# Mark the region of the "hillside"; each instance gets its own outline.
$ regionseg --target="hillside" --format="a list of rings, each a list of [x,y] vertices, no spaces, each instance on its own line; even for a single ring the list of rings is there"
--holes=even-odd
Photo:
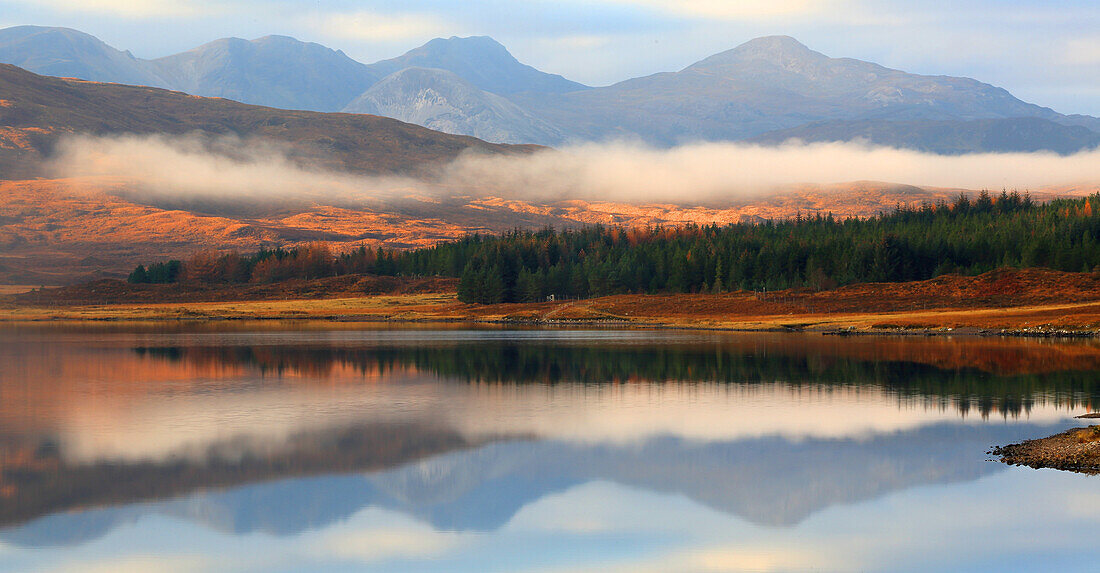
[[[361,246],[405,249],[426,246],[472,233],[502,233],[515,228],[536,229],[547,226],[566,228],[595,224],[633,226],[752,222],[818,213],[864,217],[896,207],[952,199],[959,191],[867,182],[822,187],[802,186],[761,198],[744,198],[723,206],[652,204],[572,200],[543,202],[473,196],[399,197],[360,205],[336,201],[262,201],[245,210],[198,202],[170,201],[143,193],[129,182],[116,179],[74,178],[0,182],[0,285],[59,285],[99,277],[122,277],[140,263],[169,258],[185,258],[199,248],[246,250],[327,240],[337,252]],[[1093,188],[1033,191],[1035,199],[1082,195]]]
[[[180,134],[229,135],[245,138],[256,137],[289,146],[293,159],[306,166],[359,173],[418,173],[457,157],[461,152],[503,153],[524,152],[531,148],[494,145],[474,138],[444,134],[395,120],[375,116],[294,111],[260,107],[217,98],[203,98],[157,88],[100,83],[40,76],[8,64],[0,65],[0,178],[13,179],[38,175],[34,162],[50,155],[60,138],[67,134]]]
[[[752,222],[812,214],[864,217],[895,208],[899,204],[912,206],[956,197],[959,191],[867,182],[820,187],[802,186],[762,198],[745,198],[725,206],[649,204],[572,200],[541,202],[473,196],[407,197],[360,205],[268,201],[251,211],[217,209],[218,205],[176,204],[144,196],[125,181],[106,179],[68,179],[0,182],[0,284],[35,286],[65,284],[102,276],[122,277],[137,264],[163,258],[184,258],[199,248],[250,250],[322,240],[341,251],[359,246],[405,249],[426,246],[474,232],[499,233],[516,228],[535,229],[550,225],[561,229],[595,224],[632,226]],[[1038,200],[1086,194],[1096,189],[1090,187],[1035,191],[1031,195]]]

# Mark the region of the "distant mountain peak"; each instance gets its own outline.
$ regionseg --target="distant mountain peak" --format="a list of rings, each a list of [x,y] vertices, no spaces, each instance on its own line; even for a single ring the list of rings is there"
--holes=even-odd
[[[778,35],[757,38],[744,43],[734,48],[709,57],[690,67],[697,69],[703,69],[735,63],[762,62],[785,68],[797,68],[829,61],[829,57],[809,48],[791,36]]]
[[[408,52],[403,58],[418,57],[450,57],[481,58],[501,64],[516,65],[521,65],[507,49],[507,48],[489,36],[474,36],[464,37],[452,36],[448,38],[435,38],[423,45]]]
[[[349,58],[344,54],[321,45],[281,35],[269,35],[251,40],[232,37],[215,40],[186,52],[158,59],[152,62],[173,87],[189,93],[220,97],[286,109],[301,109],[317,111],[339,110],[380,78],[366,66]]]
[[[433,42],[444,42],[457,43],[476,44],[504,48],[504,46],[493,38],[485,35],[477,35],[475,36],[452,36],[446,39],[440,38],[433,39]]]
[[[53,43],[53,48],[59,48],[58,44],[62,43],[82,49],[109,50],[120,53],[127,53],[112,48],[94,36],[74,29],[62,27],[48,27],[28,25],[7,28],[0,30],[0,45],[10,45],[33,39],[40,41]]]
[[[817,54],[815,52],[791,36],[781,35],[775,35],[755,38],[744,43],[733,49],[736,52],[747,55],[796,54]]]
[[[451,36],[448,38],[436,38],[429,42],[429,44],[435,43],[436,45],[445,44],[450,44],[465,45],[498,48],[507,51],[504,45],[487,35],[478,35],[476,36]]]
[[[251,50],[260,50],[271,47],[299,48],[306,49],[320,47],[327,51],[336,52],[330,48],[311,42],[306,42],[290,36],[280,35],[267,35],[258,38],[248,39],[233,36],[216,39],[181,53],[198,53],[214,51],[227,47]],[[159,58],[163,60],[174,57],[180,54]]]
[[[453,36],[449,38],[436,38],[396,58],[380,61],[370,66],[382,77],[405,68],[416,67],[442,69],[455,73],[480,89],[497,94],[509,94],[527,91],[550,93],[561,93],[588,89],[584,85],[570,81],[558,75],[544,73],[520,62],[501,44],[489,36],[475,36],[463,37]]]
[[[248,42],[255,45],[274,44],[300,46],[323,46],[314,42],[309,42],[297,39],[291,36],[281,35],[267,35]],[[330,48],[325,47],[326,50],[335,51]]]
[[[18,37],[23,37],[38,34],[55,34],[59,35],[92,38],[99,42],[98,38],[84,32],[75,29],[64,27],[57,27],[30,25],[19,25],[2,29],[0,32],[3,36]]]
[[[167,87],[166,83],[147,62],[136,59],[130,52],[117,50],[91,35],[71,28],[34,26],[27,25],[0,29],[0,62],[12,64],[37,73],[63,77],[75,77],[81,79]]]

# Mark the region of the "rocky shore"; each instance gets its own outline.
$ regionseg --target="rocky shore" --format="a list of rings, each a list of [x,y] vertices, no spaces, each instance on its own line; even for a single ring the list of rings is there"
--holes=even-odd
[[[1096,475],[1100,475],[1100,426],[1090,426],[1086,428],[1075,428],[1052,436],[994,448],[988,453],[1001,457],[1000,461],[1012,465],[1020,465],[1035,468],[1050,468]],[[1091,415],[1081,417],[1096,417]]]

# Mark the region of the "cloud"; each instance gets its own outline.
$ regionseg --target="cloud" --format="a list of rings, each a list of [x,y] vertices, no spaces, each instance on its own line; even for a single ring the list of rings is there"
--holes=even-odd
[[[369,196],[387,191],[409,183],[399,178],[371,177],[308,169],[288,158],[289,149],[270,141],[229,137],[213,138],[197,135],[171,137],[159,135],[143,136],[126,135],[105,137],[73,136],[60,141],[51,166],[52,171],[62,177],[108,177],[125,179],[153,196],[219,199],[251,199],[275,197],[336,197]]]
[[[683,16],[736,21],[770,19],[797,16],[810,16],[827,12],[834,8],[835,1],[798,0],[741,0],[737,1],[721,0],[610,0],[611,2],[655,9],[668,13]]]
[[[161,573],[184,572],[208,569],[215,564],[205,556],[191,555],[130,555],[116,558],[66,564],[51,570],[55,573],[67,573],[71,572],[90,573]]]
[[[657,149],[625,143],[580,145],[560,150],[550,150],[523,157],[468,157],[454,164],[443,179],[450,184],[479,188],[487,194],[548,198],[614,199],[641,202],[716,200],[761,193],[801,184],[826,184],[868,180],[926,186],[975,189],[1030,188],[1055,185],[1100,183],[1100,149],[1064,157],[1051,153],[1019,153],[943,156],[913,151],[846,143],[803,144],[793,143],[774,148],[736,143],[699,143],[668,149]]]
[[[387,14],[371,11],[358,11],[347,13],[333,13],[311,17],[308,24],[319,33],[333,37],[348,40],[372,42],[416,41],[438,36],[448,36],[458,33],[458,27],[434,14],[422,13]]]
[[[606,47],[612,43],[612,37],[605,35],[569,35],[557,37],[540,39],[536,42],[542,46],[571,50],[589,50]]]
[[[101,14],[130,19],[140,19],[209,16],[227,12],[227,3],[190,0],[38,0],[40,6],[48,7],[58,12],[71,12],[87,14]]]
[[[320,555],[333,556],[362,563],[368,563],[400,558],[423,558],[441,555],[458,546],[461,539],[459,534],[435,531],[410,525],[406,527],[372,528],[329,535],[320,545]]]
[[[1067,39],[1063,44],[1062,53],[1065,63],[1074,66],[1095,66],[1100,65],[1100,37],[1092,36]]]
[[[829,570],[860,570],[860,564],[854,560],[819,547],[811,549],[793,548],[784,544],[777,543],[761,547],[764,543],[757,542],[754,547],[734,546],[708,546],[686,549],[648,558],[643,561],[622,563],[600,569],[612,573],[663,573],[675,571],[682,573],[701,573],[747,571],[755,572]]]
[[[1100,184],[1100,149],[1064,156],[1048,153],[996,153],[948,156],[850,143],[790,144],[768,147],[735,143],[697,143],[663,150],[629,143],[586,144],[520,156],[464,155],[428,180],[366,176],[311,169],[289,158],[293,150],[268,141],[194,136],[171,138],[163,136],[71,137],[61,143],[52,166],[56,175],[66,177],[114,177],[127,179],[151,195],[225,199],[286,198],[379,198],[398,191],[425,194],[447,193],[539,200],[585,199],[635,202],[712,203],[760,195],[806,184],[824,185],[857,181],[875,181],[936,187],[977,189],[1028,188],[1063,185]]]

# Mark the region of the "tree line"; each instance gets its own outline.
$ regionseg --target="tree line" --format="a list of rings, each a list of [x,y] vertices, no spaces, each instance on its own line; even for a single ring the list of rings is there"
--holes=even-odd
[[[163,284],[169,283],[208,284],[272,283],[292,279],[312,279],[349,274],[372,274],[392,276],[402,274],[397,262],[402,257],[401,253],[382,249],[370,250],[363,247],[337,256],[326,242],[316,242],[298,247],[286,248],[282,247],[262,249],[254,253],[242,255],[236,252],[220,252],[210,249],[198,251],[185,260],[173,260],[138,266],[129,275],[128,282]]]
[[[738,290],[775,290],[799,287],[822,289],[859,282],[894,282],[926,279],[949,273],[975,275],[1001,267],[1041,267],[1074,272],[1100,270],[1100,194],[1080,199],[1062,199],[1039,205],[1017,192],[994,195],[984,191],[973,200],[962,193],[954,201],[899,208],[876,217],[840,219],[826,214],[753,224],[630,228],[595,226],[569,230],[516,230],[496,236],[474,235],[422,249],[401,252],[362,248],[335,256],[324,243],[299,248],[262,250],[252,255],[200,253],[180,263],[176,279],[209,282],[262,282],[353,273],[387,275],[460,277],[458,297],[464,301],[482,303],[540,301],[551,295],[561,299],[631,293],[724,292]]]

